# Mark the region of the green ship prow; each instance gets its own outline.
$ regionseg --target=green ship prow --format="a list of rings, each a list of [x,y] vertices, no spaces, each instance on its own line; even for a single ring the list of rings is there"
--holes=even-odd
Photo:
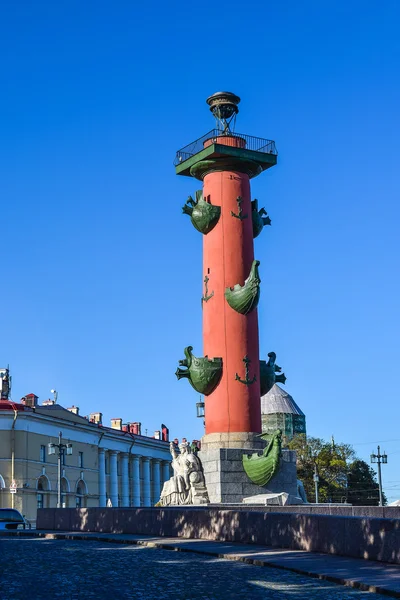
[[[280,467],[282,430],[277,430],[272,436],[268,445],[264,450],[262,454],[254,453],[250,455],[243,455],[242,459],[244,470],[251,481],[255,484],[261,486],[265,486],[278,472]],[[266,433],[260,436],[263,440],[268,437]]]

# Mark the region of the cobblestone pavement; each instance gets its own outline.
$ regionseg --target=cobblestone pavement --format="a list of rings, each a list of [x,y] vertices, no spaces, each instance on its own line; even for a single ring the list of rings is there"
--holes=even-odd
[[[286,600],[385,600],[386,596],[362,591],[310,578],[279,569],[255,566],[193,553],[184,553],[141,546],[121,545],[102,542],[21,538],[1,538],[0,543],[0,600],[73,600],[77,599],[120,600],[130,599],[145,600],[218,600],[240,599],[253,600],[263,599]]]

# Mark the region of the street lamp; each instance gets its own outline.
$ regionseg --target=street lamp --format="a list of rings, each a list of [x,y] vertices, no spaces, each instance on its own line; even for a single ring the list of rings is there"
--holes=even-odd
[[[203,424],[205,427],[205,403],[201,396],[200,397],[199,402],[196,403],[196,408],[197,418],[202,418],[203,420]]]
[[[203,418],[204,420],[205,414],[205,405],[204,400],[203,402],[200,395],[200,401],[196,403],[196,407],[197,417],[199,418]]]
[[[379,493],[379,506],[383,506],[382,480],[381,471],[381,464],[387,464],[387,457],[386,453],[380,454],[380,447],[378,444],[377,450],[377,454],[372,453],[370,457],[371,459],[371,463],[378,464],[378,471]]]
[[[61,477],[62,459],[65,453],[68,455],[72,455],[72,443],[62,443],[62,432],[59,432],[58,443],[48,443],[48,455],[56,455],[56,447],[58,450],[58,489],[57,504],[57,508],[61,508]]]

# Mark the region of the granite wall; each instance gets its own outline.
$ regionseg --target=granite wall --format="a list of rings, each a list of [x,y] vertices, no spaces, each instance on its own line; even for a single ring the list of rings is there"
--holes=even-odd
[[[268,510],[225,510],[221,508],[199,507],[175,508],[97,508],[75,509],[39,509],[37,517],[37,529],[57,531],[86,531],[110,533],[118,533],[242,542],[285,548],[320,552],[400,564],[400,518],[378,518],[371,516],[358,517],[307,513],[299,511],[297,507],[268,507]],[[364,507],[365,511],[370,511],[370,507]]]

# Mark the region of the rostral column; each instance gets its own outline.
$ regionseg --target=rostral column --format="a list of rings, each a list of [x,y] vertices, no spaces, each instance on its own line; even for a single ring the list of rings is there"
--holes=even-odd
[[[270,221],[264,209],[258,210],[257,200],[251,200],[250,180],[277,163],[277,152],[273,141],[235,133],[234,128],[240,98],[229,92],[220,92],[209,97],[206,101],[217,121],[217,128],[178,152],[175,164],[177,174],[190,176],[203,182],[203,189],[196,192],[195,201],[190,195],[182,211],[189,215],[195,228],[203,234],[203,295],[201,300],[203,315],[203,343],[204,357],[198,358],[193,355],[191,346],[185,348],[185,357],[176,373],[178,379],[187,377],[196,391],[205,395],[205,434],[202,445],[207,444],[211,447],[254,447],[255,434],[261,433],[261,419],[260,396],[266,393],[276,381],[285,382],[285,375],[274,375],[281,369],[275,365],[275,353],[270,353],[268,362],[259,360],[259,339],[257,306],[260,294],[259,260],[255,260],[253,240]]]

